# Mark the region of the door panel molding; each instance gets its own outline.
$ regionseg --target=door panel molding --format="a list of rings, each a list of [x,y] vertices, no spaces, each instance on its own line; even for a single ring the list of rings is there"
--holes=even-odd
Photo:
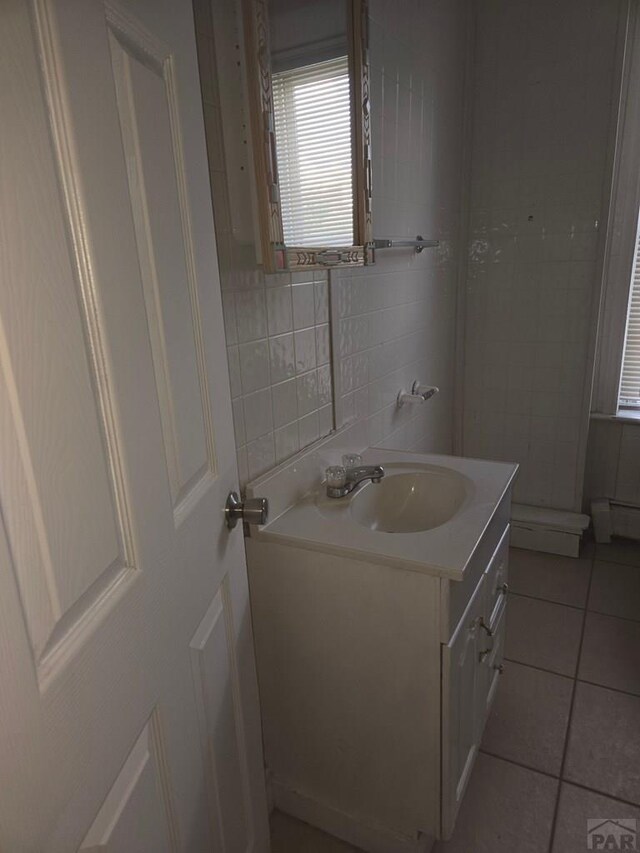
[[[40,50],[43,83],[61,188],[66,208],[66,223],[75,262],[78,289],[86,332],[88,349],[93,369],[95,388],[105,435],[105,445],[112,478],[116,508],[121,530],[124,566],[133,567],[136,561],[132,520],[127,494],[123,460],[118,437],[116,406],[110,379],[103,327],[100,318],[99,297],[94,275],[90,249],[91,240],[87,230],[79,176],[80,172],[69,127],[61,67],[56,54],[56,41],[48,0],[33,0],[36,35]]]
[[[118,109],[120,115],[123,143],[126,152],[130,195],[134,217],[162,423],[168,472],[176,526],[186,517],[216,476],[217,469],[213,426],[191,222],[173,55],[168,47],[150,33],[129,14],[113,4],[106,4],[106,17],[111,36],[111,48]],[[193,358],[195,378],[193,393],[199,394],[200,419],[193,414],[190,424],[201,419],[199,434],[185,433],[186,425],[182,423],[179,396],[186,384],[176,379],[178,360],[170,348],[172,310],[158,274],[162,264],[157,262],[159,247],[154,223],[155,209],[149,198],[149,188],[145,180],[145,148],[138,119],[134,76],[136,72],[134,63],[139,63],[162,82],[168,125],[167,130],[168,156],[175,181],[179,234],[183,252],[184,270],[190,317],[189,337],[193,344],[193,353],[180,353],[183,361]],[[200,464],[185,464],[185,456],[198,441],[202,441],[202,458]]]
[[[234,651],[236,643],[228,578],[226,576],[190,642],[190,649],[202,746],[206,759],[206,772],[210,810],[212,817],[212,831],[219,840],[222,850],[253,850],[255,833],[250,802],[250,786],[238,671]],[[235,820],[228,820],[236,809]]]
[[[44,262],[41,246],[29,246],[12,269],[2,299],[3,322],[0,326],[0,366],[4,380],[1,390],[6,484],[13,487],[4,500],[5,519],[34,660],[42,690],[51,673],[51,654],[60,659],[59,648],[111,602],[109,592],[120,586],[135,566],[134,542],[105,349],[74,151],[65,111],[65,89],[56,55],[55,34],[46,0],[35,0],[33,8],[40,64],[9,104],[28,110],[54,145],[42,151],[42,139],[28,139],[24,154],[13,166],[14,189],[22,187],[13,214],[31,220],[33,229],[46,229],[46,246],[55,245],[55,253]],[[66,286],[53,293],[49,282],[63,276]],[[19,132],[21,117],[6,115]],[[38,170],[28,165],[34,157]]]
[[[79,849],[79,853],[127,853],[133,843],[137,849],[151,850],[155,853],[178,853],[180,846],[166,759],[161,736],[159,712],[157,707],[147,722],[132,748]]]

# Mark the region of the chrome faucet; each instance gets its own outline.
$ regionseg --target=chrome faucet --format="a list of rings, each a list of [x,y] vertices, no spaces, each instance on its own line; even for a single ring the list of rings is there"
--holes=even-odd
[[[337,465],[326,468],[326,495],[331,498],[341,498],[353,492],[363,481],[370,480],[374,483],[379,483],[384,476],[384,468],[379,465],[369,466],[359,465],[348,467]]]

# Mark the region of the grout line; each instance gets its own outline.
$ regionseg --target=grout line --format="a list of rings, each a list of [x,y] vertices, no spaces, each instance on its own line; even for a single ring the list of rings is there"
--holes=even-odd
[[[505,655],[503,658],[506,662],[512,663],[539,671],[559,677],[563,678],[569,681],[574,680],[574,676],[558,672],[550,669],[525,662],[516,659],[510,658]],[[596,685],[600,687],[604,685]]]
[[[505,655],[502,659],[508,663],[514,663],[520,666],[525,666],[531,669],[546,673],[548,675],[555,675],[559,678],[565,678],[569,681],[576,681],[580,684],[588,684],[592,687],[599,687],[603,690],[609,690],[613,693],[621,693],[625,696],[631,696],[636,699],[640,699],[640,692],[634,694],[633,690],[624,690],[620,687],[613,687],[609,684],[603,684],[598,681],[591,681],[587,678],[576,678],[563,672],[557,672],[553,669],[548,669],[543,666],[537,666],[532,663],[525,663],[515,658],[509,658]],[[578,654],[579,659],[581,648]]]
[[[488,756],[511,764],[525,770],[539,774],[558,782],[560,786],[565,785],[569,785],[628,806],[636,809],[640,809],[640,803],[638,803],[615,796],[608,792],[594,788],[567,778],[560,778],[559,776],[524,763],[511,758],[506,757],[490,751],[483,747],[480,747],[479,752]]]
[[[565,674],[543,667],[504,656],[503,659],[506,662],[529,668],[555,676],[585,684],[636,698],[640,698],[640,692],[635,692],[615,687],[605,684],[587,679]]]
[[[640,699],[640,692],[634,692],[592,681],[582,678],[578,678],[577,682],[597,687],[601,689],[622,694],[633,698]]]
[[[568,753],[573,717],[578,680],[578,675],[582,654],[586,625],[587,614],[588,612],[585,604],[583,615],[579,647],[574,671],[572,691],[566,730],[564,747],[562,757],[559,776],[561,781],[558,787],[554,812],[552,820],[550,838],[549,842],[548,853],[553,853],[560,799],[560,795]],[[588,604],[593,579],[595,558],[592,556],[587,592],[586,603]]]
[[[489,756],[506,762],[526,770],[540,774],[557,782],[561,782],[559,775],[541,769],[514,759],[492,752],[481,746],[479,752]]]
[[[561,785],[569,785],[580,789],[606,798],[621,804],[628,806],[637,810],[640,809],[640,803],[624,799],[613,795],[605,791],[597,789],[569,779],[560,779]]]
[[[520,592],[510,587],[509,595],[525,598],[552,604],[559,606],[583,611],[586,607],[586,600],[584,605],[569,604],[555,600]]]
[[[634,623],[635,624],[640,624],[640,619],[622,616],[616,614],[608,613],[604,611],[594,609],[587,607],[587,612],[608,617],[613,619],[617,619],[621,621]]]

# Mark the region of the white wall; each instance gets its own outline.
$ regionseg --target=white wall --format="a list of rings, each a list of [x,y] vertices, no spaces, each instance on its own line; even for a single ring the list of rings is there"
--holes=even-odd
[[[627,423],[610,419],[602,419],[594,418],[590,424],[586,474],[585,479],[585,511],[589,511],[590,501],[595,498],[608,498],[624,504],[640,506],[640,423]]]
[[[348,51],[347,35],[350,0],[313,0],[313,4],[304,0],[269,0],[270,26],[270,44],[272,64],[272,71],[280,71],[345,55]]]
[[[592,301],[598,297],[597,266],[598,228],[602,220],[617,31],[620,3],[616,0],[480,0],[476,4],[477,21],[474,75],[470,237],[466,293],[463,452],[467,455],[521,462],[515,498],[522,503],[579,510],[582,488],[580,455],[588,425],[589,355]]]
[[[373,223],[375,237],[439,238],[441,246],[418,255],[408,249],[378,251],[376,265],[349,273],[331,273],[338,423],[360,418],[369,420],[371,443],[401,449],[452,452],[456,296],[460,247],[464,73],[468,47],[469,3],[465,0],[371,0],[370,51],[372,78]],[[394,402],[401,387],[409,389],[414,379],[441,387],[441,393],[420,407],[398,410]]]

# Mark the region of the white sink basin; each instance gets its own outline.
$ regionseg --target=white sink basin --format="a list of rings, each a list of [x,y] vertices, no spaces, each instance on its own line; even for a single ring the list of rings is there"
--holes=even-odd
[[[472,485],[468,478],[456,471],[435,466],[416,471],[396,473],[391,466],[387,466],[385,476],[379,484],[368,483],[359,490],[351,500],[351,515],[356,522],[369,529],[389,533],[411,533],[433,529],[449,521],[458,511],[471,491]]]
[[[309,550],[333,553],[338,559],[353,558],[460,580],[487,526],[504,501],[517,470],[515,465],[458,457],[370,448],[363,453],[364,465],[382,465],[386,473],[378,485],[368,482],[343,498],[329,498],[321,481],[326,467],[337,462],[350,447],[337,438],[328,438],[337,445],[332,454],[315,451],[254,483],[248,496],[268,495],[273,514],[271,520],[255,531],[256,538]]]

